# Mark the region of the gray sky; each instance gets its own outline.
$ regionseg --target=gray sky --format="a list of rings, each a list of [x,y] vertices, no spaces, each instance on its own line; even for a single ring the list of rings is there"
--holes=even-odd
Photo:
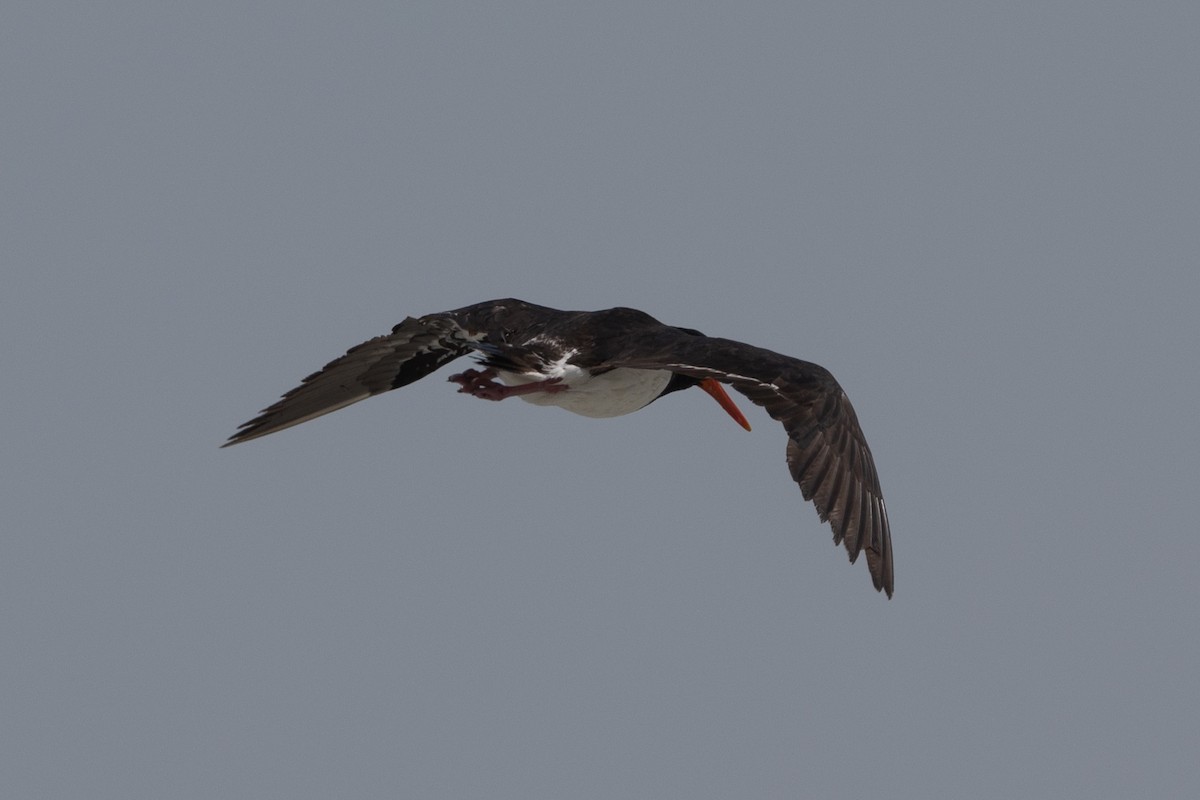
[[[0,13],[3,399],[0,427],[0,774],[11,798],[399,798],[1184,797],[1200,794],[1200,618],[1196,602],[1200,254],[1200,4],[1080,3],[54,3],[12,1]],[[786,474],[783,430],[746,403],[755,431],[745,434],[700,392],[688,392],[616,421],[457,396],[441,376],[263,440],[219,451],[224,437],[308,373],[403,318],[506,295],[565,308],[640,307],[665,321],[775,349],[828,366],[849,392],[874,452],[892,519],[897,597],[876,595],[862,563],[851,567]]]

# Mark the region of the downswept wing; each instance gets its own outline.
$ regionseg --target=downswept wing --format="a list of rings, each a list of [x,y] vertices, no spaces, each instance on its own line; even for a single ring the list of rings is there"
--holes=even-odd
[[[367,398],[414,382],[470,350],[470,341],[457,323],[444,316],[433,315],[419,319],[410,317],[394,327],[391,334],[377,337],[353,347],[344,355],[304,379],[301,385],[288,392],[277,402],[261,412],[259,416],[241,425],[222,448],[273,433],[337,410]]]
[[[832,374],[821,366],[732,340],[690,335],[681,331],[676,335],[660,334],[661,342],[647,344],[608,362],[614,367],[665,369],[698,378],[710,377],[732,386],[783,424],[789,439],[786,452],[788,466],[805,499],[813,502],[822,521],[830,522],[835,543],[844,544],[852,564],[864,550],[875,587],[891,596],[894,589],[892,549],[887,513],[872,456],[850,401]]]

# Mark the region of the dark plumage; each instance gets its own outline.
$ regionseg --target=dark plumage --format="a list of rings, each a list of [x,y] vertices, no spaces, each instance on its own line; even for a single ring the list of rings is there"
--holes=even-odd
[[[694,330],[669,326],[636,309],[617,308],[594,312],[562,311],[507,298],[402,321],[389,333],[358,345],[313,374],[254,419],[242,425],[224,446],[264,436],[420,379],[460,356],[475,353],[484,369],[453,375],[462,392],[493,400],[515,395],[537,404],[558,405],[585,416],[615,416],[631,412],[668,393],[695,386],[706,388],[738,422],[749,427],[719,385],[728,384],[782,423],[788,437],[787,464],[805,499],[813,502],[822,520],[830,522],[835,543],[843,543],[852,562],[864,551],[875,587],[893,595],[893,565],[889,523],[872,456],[848,397],[831,374],[818,365],[731,340],[705,336]]]

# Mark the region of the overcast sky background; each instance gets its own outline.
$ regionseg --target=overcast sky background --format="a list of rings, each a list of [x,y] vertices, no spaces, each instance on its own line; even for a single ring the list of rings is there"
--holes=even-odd
[[[1200,614],[1197,607],[1200,351],[1200,3],[898,3],[8,2],[0,13],[3,410],[0,420],[0,781],[11,798],[395,798],[1182,797],[1200,794]],[[234,428],[344,349],[414,316],[508,295],[568,309],[634,305],[668,322],[774,349],[828,366],[848,391],[872,446],[891,514],[898,588],[892,602],[873,592],[864,563],[850,566],[786,473],[783,430],[747,402],[748,435],[699,391],[676,395],[628,418],[595,421],[514,401],[496,404],[456,395],[443,375],[261,441],[219,451]]]

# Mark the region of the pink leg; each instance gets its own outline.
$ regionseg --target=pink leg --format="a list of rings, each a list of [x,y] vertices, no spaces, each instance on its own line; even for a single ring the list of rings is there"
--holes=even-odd
[[[508,397],[541,392],[556,393],[569,388],[560,384],[561,378],[553,378],[516,386],[510,386],[494,381],[497,373],[491,369],[482,371],[469,369],[464,372],[450,376],[448,380],[460,384],[459,393],[466,393],[479,398],[498,401]]]

